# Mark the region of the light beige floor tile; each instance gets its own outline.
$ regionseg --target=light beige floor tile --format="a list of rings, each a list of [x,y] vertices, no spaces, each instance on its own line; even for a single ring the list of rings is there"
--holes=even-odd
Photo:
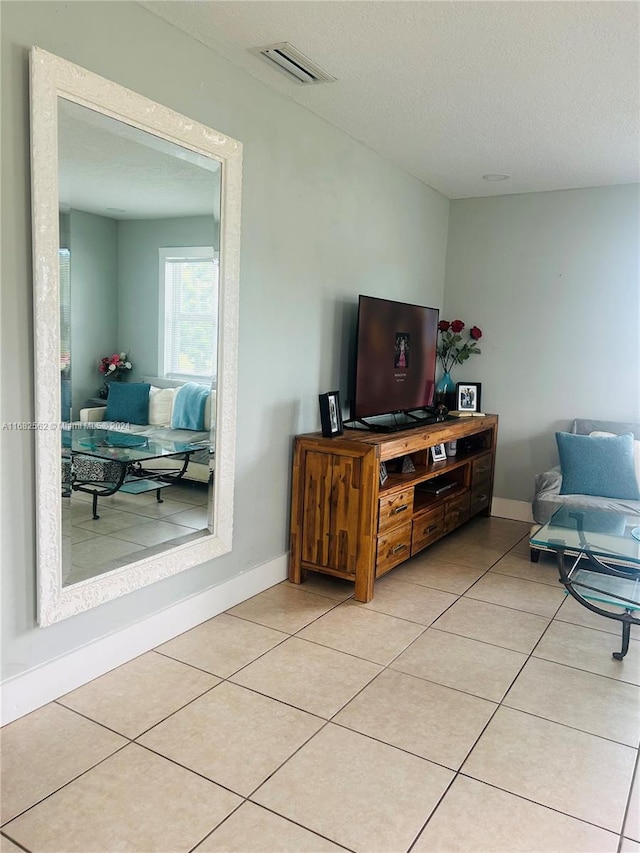
[[[621,623],[617,620],[596,614],[585,607],[568,595],[555,617],[556,620],[592,628],[614,634],[619,637],[621,636]],[[630,634],[632,638],[640,639],[640,626],[632,625]],[[610,608],[597,604],[605,609],[620,613],[624,611],[620,608]]]
[[[112,533],[113,537],[145,546],[151,546],[176,539],[182,536],[188,535],[194,529],[167,521],[155,520],[138,523],[131,527]]]
[[[516,651],[530,653],[549,624],[549,619],[536,615],[465,597],[460,599],[434,623],[434,628],[489,643]]]
[[[531,524],[497,517],[477,517],[456,531],[455,536],[457,542],[470,542],[476,545],[500,550],[506,552],[515,547],[527,536],[527,542]]]
[[[107,565],[118,559],[138,553],[144,550],[143,546],[113,538],[112,536],[106,535],[97,537],[72,545],[72,564],[88,569],[96,569]]]
[[[458,599],[456,595],[412,583],[405,582],[392,576],[388,576],[375,583],[375,592],[372,601],[367,603],[351,602],[353,606],[372,610],[394,616],[426,626],[430,624]]]
[[[236,795],[134,744],[116,754],[5,827],[5,831],[28,849],[52,853],[87,853],[91,851],[170,851],[174,853],[188,852],[242,801]]]
[[[452,772],[422,759],[330,723],[298,752],[253,795],[252,799],[286,817],[358,853],[387,853],[407,850],[453,777]]]
[[[640,853],[640,843],[625,837],[621,839],[620,853]]]
[[[99,534],[92,533],[82,528],[71,526],[70,532],[71,545],[99,538]]]
[[[24,853],[24,850],[16,845],[9,839],[3,835],[0,838],[0,853]]]
[[[496,702],[500,701],[517,675],[527,658],[525,654],[431,628],[413,642],[391,665],[393,669]]]
[[[617,835],[474,780],[459,775],[452,785],[413,848],[411,853],[469,853],[473,851],[488,853],[593,853],[616,853],[618,839]]]
[[[629,807],[624,828],[624,835],[630,839],[640,843],[640,770],[636,768],[635,776],[629,801]]]
[[[354,596],[354,583],[338,578],[314,572],[308,571],[305,581],[301,584],[294,584],[287,580],[282,584],[293,589],[309,592],[327,597],[337,601],[343,601]]]
[[[289,635],[261,625],[223,613],[182,634],[157,648],[158,652],[180,661],[224,678],[229,676],[286,639]]]
[[[632,748],[512,709],[500,707],[462,768],[463,773],[541,804],[615,832],[620,832],[636,754]]]
[[[472,568],[455,564],[432,556],[429,548],[426,551],[412,558],[394,569],[391,576],[399,580],[455,594],[462,594],[485,573],[486,569]]]
[[[171,522],[189,527],[195,529],[202,529],[208,526],[208,512],[207,507],[196,507],[173,514],[170,517]]]
[[[140,742],[167,757],[245,796],[249,794],[324,724],[322,720],[231,683],[223,683],[144,735]]]
[[[537,658],[531,658],[527,663],[504,699],[502,704],[637,748],[640,739],[640,687]]]
[[[530,561],[528,545],[526,553],[522,553],[514,549],[508,553],[489,570],[491,574],[496,573],[534,582],[539,582],[564,591],[564,587],[560,584],[558,571],[555,562],[540,561],[536,563]]]
[[[436,684],[398,672],[387,670],[371,683],[334,718],[334,722],[455,770],[459,768],[497,707],[494,703]]]
[[[299,633],[300,637],[383,665],[387,664],[404,649],[424,630],[423,626],[370,610],[358,608],[348,602],[341,605],[314,622]]]
[[[534,656],[564,664],[631,683],[640,686],[640,640],[630,640],[629,652],[621,662],[612,658],[612,652],[621,650],[621,637],[609,633],[554,620],[534,652]]]
[[[479,545],[472,540],[458,539],[455,533],[447,536],[437,542],[428,549],[432,557],[436,559],[477,569],[487,570],[495,563],[504,556],[506,549],[499,547],[488,547]]]
[[[98,498],[98,519],[93,519],[91,503],[83,503],[72,506],[72,525],[95,534],[106,535],[116,530],[125,528],[131,525],[132,513],[102,507]]]
[[[277,853],[336,853],[344,849],[329,841],[253,803],[247,801],[235,812],[198,847],[196,853]]]
[[[382,670],[380,666],[326,647],[295,638],[291,638],[239,672],[231,680],[246,687],[327,719],[331,717]]]
[[[335,606],[335,601],[323,596],[292,589],[290,585],[278,584],[230,609],[227,613],[291,634],[295,633]]]
[[[209,674],[153,652],[149,652],[115,669],[62,697],[60,703],[130,738],[134,738],[195,698],[219,683],[219,679]]]
[[[551,587],[547,584],[542,584],[489,572],[476,583],[465,593],[465,597],[476,599],[551,618],[555,614],[565,598],[563,589],[559,584],[557,588]]]
[[[49,704],[9,724],[2,729],[2,775],[1,822],[6,822],[125,745],[125,739],[84,718],[73,712],[54,704]]]

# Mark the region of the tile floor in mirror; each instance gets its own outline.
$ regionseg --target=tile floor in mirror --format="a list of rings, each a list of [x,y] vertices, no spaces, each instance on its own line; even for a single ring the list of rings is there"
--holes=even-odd
[[[2,853],[19,850],[70,853],[225,851],[279,853],[309,851],[511,853],[640,853],[640,784],[637,771],[640,730],[640,636],[637,632],[622,663],[610,657],[620,644],[619,623],[590,613],[564,594],[551,557],[529,563],[527,524],[495,518],[475,520],[378,581],[372,603],[354,603],[352,585],[316,575],[300,586],[281,583],[5,727],[2,731]]]
[[[104,573],[162,549],[168,543],[175,545],[192,538],[207,527],[208,485],[195,482],[183,481],[162,489],[158,502],[155,490],[141,494],[130,494],[120,491],[110,496],[99,497],[97,508],[99,519],[93,519],[91,494],[76,491],[62,499],[63,557],[63,584],[66,586]]]

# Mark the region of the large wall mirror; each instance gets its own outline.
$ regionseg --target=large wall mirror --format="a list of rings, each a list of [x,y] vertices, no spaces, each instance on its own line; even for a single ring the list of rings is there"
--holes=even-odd
[[[37,536],[38,544],[38,621],[45,626],[231,551],[234,472],[238,287],[242,147],[239,142],[36,47],[31,50],[32,193],[34,270]]]

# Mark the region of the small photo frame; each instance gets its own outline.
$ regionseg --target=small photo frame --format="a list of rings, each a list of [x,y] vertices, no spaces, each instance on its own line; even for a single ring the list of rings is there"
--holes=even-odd
[[[456,410],[463,412],[480,412],[481,384],[468,382],[463,383],[459,382],[456,386]]]
[[[338,391],[334,391],[319,395],[319,403],[321,420],[322,432],[323,437],[333,437],[343,434],[343,425]]]
[[[432,458],[434,462],[446,460],[447,456],[444,442],[439,444],[431,447],[431,452]]]

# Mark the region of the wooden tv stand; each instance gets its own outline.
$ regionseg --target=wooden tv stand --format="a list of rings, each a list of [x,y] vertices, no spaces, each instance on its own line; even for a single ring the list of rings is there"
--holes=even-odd
[[[308,569],[355,582],[355,599],[364,602],[372,600],[376,579],[478,514],[490,516],[498,419],[495,414],[449,421],[389,434],[349,428],[340,437],[324,438],[318,433],[296,436],[295,441],[292,492],[289,580],[300,584]],[[458,443],[457,454],[443,461],[432,462],[430,447],[456,439]],[[415,472],[402,474],[402,460],[408,456],[414,464]],[[385,462],[389,478],[380,486],[380,465]],[[434,493],[441,484],[452,484],[445,492]]]

